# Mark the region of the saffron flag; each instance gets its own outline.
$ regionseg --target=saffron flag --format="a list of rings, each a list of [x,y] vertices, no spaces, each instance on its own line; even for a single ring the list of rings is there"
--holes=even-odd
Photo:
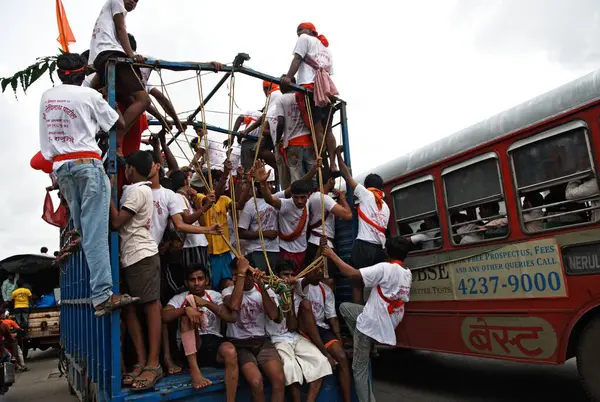
[[[56,0],[56,9],[58,29],[59,35],[57,40],[60,44],[63,51],[65,52],[69,52],[69,43],[75,43],[76,41],[73,33],[70,26],[61,0]]]

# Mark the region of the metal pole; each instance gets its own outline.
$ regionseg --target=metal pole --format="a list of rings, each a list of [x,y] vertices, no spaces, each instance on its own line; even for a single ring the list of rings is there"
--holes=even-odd
[[[112,363],[110,368],[111,372],[111,379],[110,396],[117,396],[121,391],[121,347],[120,324],[120,311],[110,313],[110,341],[111,345],[110,350]],[[108,168],[108,173],[112,180],[113,184],[111,189],[113,200],[118,206],[117,159],[116,150],[117,146],[116,139],[116,129],[114,126],[109,133]],[[120,268],[119,253],[119,240],[117,232],[111,230],[110,237],[110,254],[112,271],[113,291],[116,294],[120,293],[119,284],[119,272]],[[115,60],[109,60],[107,66],[107,76],[108,102],[113,109],[117,110],[116,99],[116,88],[115,84],[116,64]],[[100,392],[108,390],[97,390]]]

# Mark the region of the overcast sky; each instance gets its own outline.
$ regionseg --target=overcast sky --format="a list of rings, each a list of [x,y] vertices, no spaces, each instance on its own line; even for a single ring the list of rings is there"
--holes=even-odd
[[[252,2],[234,0],[225,2],[190,0],[140,0],[137,9],[127,16],[128,31],[137,37],[138,52],[166,60],[231,62],[238,52],[246,52],[253,58],[246,65],[275,76],[287,72],[296,38],[295,31],[299,22],[310,21],[329,39],[335,67],[334,81],[348,105],[348,120],[354,173],[361,173],[378,164],[443,137],[596,69],[600,56],[597,41],[600,37],[599,6],[592,0],[450,0],[393,1],[371,0],[367,2],[321,1],[286,2],[267,0]],[[0,150],[3,175],[0,204],[0,259],[19,253],[37,252],[41,246],[58,249],[58,231],[41,220],[45,187],[50,184],[47,175],[29,168],[29,159],[39,150],[38,119],[40,94],[52,84],[44,78],[17,101],[10,91],[0,96],[0,119],[3,123],[3,145]],[[54,0],[21,0],[4,6],[0,18],[0,77],[8,76],[32,63],[36,57],[56,54],[58,47]],[[91,32],[104,0],[62,0],[77,41],[70,49],[79,52],[88,49]],[[239,76],[235,88],[236,112],[262,108],[265,99],[258,80]],[[169,86],[168,91],[178,112],[194,109],[199,103],[195,80]],[[207,122],[227,127],[228,100],[226,87],[207,106],[208,110],[226,113],[207,113]],[[193,76],[191,72],[163,73],[166,82]],[[219,76],[212,74],[202,77],[206,94]],[[158,76],[154,74],[149,82],[159,84]]]

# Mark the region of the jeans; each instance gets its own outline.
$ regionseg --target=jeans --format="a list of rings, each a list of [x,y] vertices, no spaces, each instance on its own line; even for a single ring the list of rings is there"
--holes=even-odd
[[[365,306],[352,303],[342,303],[339,309],[341,314],[349,328],[354,335],[353,340],[354,346],[352,367],[356,391],[359,402],[375,402],[370,374],[370,357],[372,342],[371,338],[356,329],[356,324],[358,316],[363,312]]]
[[[28,327],[28,323],[30,312],[30,308],[28,307],[26,308],[16,308],[14,309],[15,321],[23,330],[27,331]]]
[[[112,294],[112,275],[109,252],[108,235],[110,196],[110,181],[103,168],[101,161],[93,159],[90,163],[80,164],[70,161],[63,164],[56,172],[60,192],[67,202],[74,225],[81,235],[81,245],[87,261],[90,275],[91,301],[95,307],[107,301]]]
[[[313,168],[316,162],[314,148],[313,146],[288,146],[286,151],[291,182],[299,180]]]

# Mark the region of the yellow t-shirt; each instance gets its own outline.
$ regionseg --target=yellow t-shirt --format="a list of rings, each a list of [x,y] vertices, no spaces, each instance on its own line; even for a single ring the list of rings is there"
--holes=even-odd
[[[210,226],[217,223],[223,225],[223,233],[225,238],[229,239],[229,230],[227,222],[227,209],[233,200],[226,196],[220,196],[214,207],[209,210],[204,214],[206,225]],[[231,251],[221,236],[215,235],[206,235],[209,245],[209,253],[212,255],[218,255]],[[205,198],[205,194],[199,193],[197,197],[200,203]],[[216,210],[217,222],[215,222],[215,212]]]
[[[30,308],[29,302],[29,298],[33,296],[30,290],[26,288],[17,288],[11,295],[11,297],[14,301],[14,308]]]

